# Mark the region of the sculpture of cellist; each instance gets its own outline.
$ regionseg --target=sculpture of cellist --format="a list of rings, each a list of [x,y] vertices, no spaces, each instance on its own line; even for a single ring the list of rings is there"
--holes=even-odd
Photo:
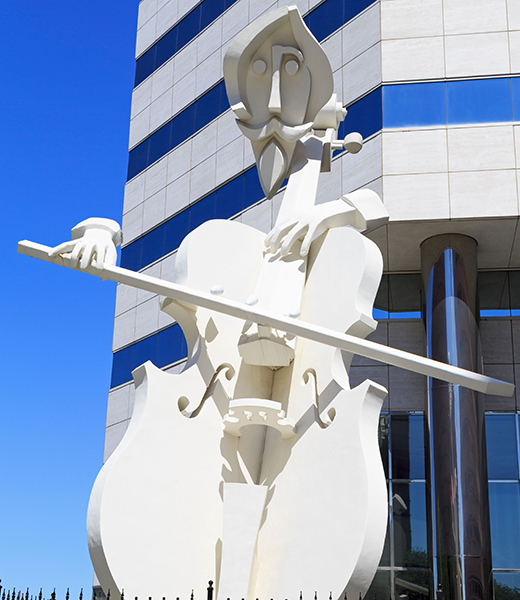
[[[219,600],[294,598],[301,591],[305,597],[357,598],[367,592],[380,558],[386,533],[387,493],[377,441],[378,415],[387,390],[369,380],[350,390],[348,371],[353,352],[492,393],[511,395],[511,385],[362,340],[377,327],[371,313],[382,272],[382,258],[377,246],[360,232],[385,224],[389,216],[376,193],[362,190],[316,206],[319,174],[330,170],[333,149],[361,150],[359,134],[337,141],[337,130],[346,113],[333,91],[332,70],[325,54],[294,7],[282,7],[261,17],[244,29],[229,46],[223,64],[228,97],[242,133],[251,140],[265,197],[272,198],[288,177],[288,184],[274,229],[267,235],[235,221],[208,221],[189,234],[178,249],[174,284],[115,267],[120,231],[116,222],[91,218],[72,229],[72,240],[53,249],[21,241],[21,252],[165,295],[161,307],[181,325],[188,343],[188,360],[182,374],[167,374],[148,362],[135,370],[136,397],[133,417],[125,436],[98,475],[91,497],[87,522],[90,553],[99,582],[113,597],[124,588],[127,596],[187,598],[192,590],[200,594],[209,578],[215,581]]]

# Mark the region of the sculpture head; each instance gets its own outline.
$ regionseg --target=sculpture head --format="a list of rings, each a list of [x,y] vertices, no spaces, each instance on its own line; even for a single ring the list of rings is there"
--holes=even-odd
[[[224,74],[227,92],[231,107],[237,116],[240,129],[251,141],[257,162],[261,184],[267,197],[272,198],[290,172],[293,154],[298,140],[310,131],[319,112],[330,99],[333,92],[332,70],[326,54],[304,23],[296,7],[282,7],[259,18],[243,30],[230,45],[224,58]]]

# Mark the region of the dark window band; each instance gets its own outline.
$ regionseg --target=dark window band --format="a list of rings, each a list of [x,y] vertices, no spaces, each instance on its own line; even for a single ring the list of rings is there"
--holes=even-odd
[[[196,6],[171,29],[166,33],[136,60],[136,67],[134,87],[138,85],[191,41],[197,35],[215,20],[228,8],[238,0],[204,0]]]

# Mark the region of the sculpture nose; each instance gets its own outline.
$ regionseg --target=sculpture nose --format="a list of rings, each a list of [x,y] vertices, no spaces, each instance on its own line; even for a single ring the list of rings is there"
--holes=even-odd
[[[279,69],[275,69],[273,73],[271,83],[271,90],[268,105],[268,109],[271,115],[281,115],[281,105],[280,82],[280,73]]]

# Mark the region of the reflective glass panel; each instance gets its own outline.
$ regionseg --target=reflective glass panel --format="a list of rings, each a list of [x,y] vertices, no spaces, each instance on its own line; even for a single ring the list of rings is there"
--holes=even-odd
[[[157,365],[158,334],[155,334],[134,344],[134,369],[148,361],[149,360],[155,365]]]
[[[161,331],[157,334],[158,338],[157,365],[160,369],[185,357],[187,353],[186,341],[182,330],[180,326],[176,324]]]
[[[232,180],[216,191],[216,219],[226,219],[230,218],[243,210],[244,204],[244,176],[242,175]]]
[[[428,568],[427,539],[425,483],[419,482],[411,482],[409,483],[393,483],[393,495],[392,499],[394,542],[394,566],[409,567],[421,567]]]
[[[344,0],[326,0],[305,17],[304,21],[317,39],[321,41],[335,31],[340,25],[344,23]]]
[[[500,573],[494,572],[494,591],[495,595],[494,600],[518,600],[520,597],[520,573]]]
[[[379,600],[390,600],[390,571],[386,570],[378,570],[366,595],[365,596],[366,600],[371,600],[376,597]]]
[[[120,263],[121,267],[136,271],[140,270],[142,262],[141,260],[142,254],[142,250],[143,242],[141,238],[124,247],[121,251],[121,258]]]
[[[517,448],[516,415],[512,414],[486,414],[486,436],[488,471],[488,478],[491,480],[518,479],[518,455]]]
[[[511,88],[513,107],[513,119],[516,121],[520,121],[520,77],[512,77],[511,80]]]
[[[244,208],[251,206],[262,199],[265,195],[262,189],[259,179],[256,167],[254,167],[244,173]]]
[[[111,381],[110,387],[112,388],[131,380],[131,372],[134,367],[134,358],[135,344],[114,353],[113,358]]]
[[[364,139],[382,129],[383,122],[382,93],[382,88],[378,88],[348,107],[347,115],[339,129],[338,138],[343,138],[349,133],[353,131],[359,132]]]
[[[379,446],[384,469],[386,478],[389,478],[389,415],[381,415],[380,417],[378,434]]]
[[[164,256],[164,245],[165,231],[164,226],[159,226],[148,233],[145,237],[141,238],[142,242],[141,268],[154,262]]]
[[[520,487],[518,483],[489,483],[489,490],[493,568],[518,568],[520,564]]]
[[[186,209],[168,221],[164,224],[165,232],[165,255],[177,249],[180,245],[182,241],[189,231],[189,209]]]
[[[392,467],[393,479],[425,479],[425,451],[424,428],[424,420],[422,415],[392,415],[391,420]]]
[[[425,600],[430,598],[429,589],[430,584],[428,571],[397,571],[395,574],[395,598],[410,600]]]
[[[481,310],[506,309],[510,309],[509,282],[508,272],[501,271],[495,272],[482,272],[478,274],[478,292],[479,306]]]
[[[446,125],[446,111],[445,88],[444,82],[427,83],[394,85],[384,86],[383,91],[383,123],[385,128],[395,128],[409,126]]]
[[[454,81],[446,83],[448,124],[482,123],[491,122],[504,122],[512,120],[512,108],[510,79],[505,78],[501,79]]]

